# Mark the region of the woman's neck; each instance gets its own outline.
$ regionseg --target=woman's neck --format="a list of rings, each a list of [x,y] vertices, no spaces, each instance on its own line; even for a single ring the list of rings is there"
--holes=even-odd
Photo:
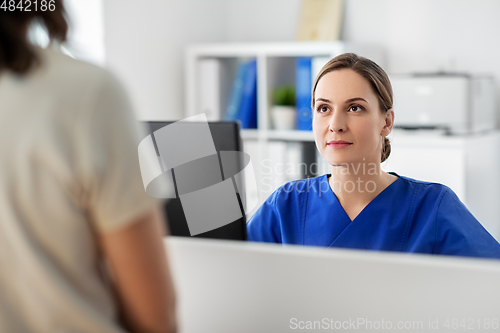
[[[352,208],[354,211],[361,210],[389,185],[397,179],[397,176],[392,175],[385,172],[381,169],[380,163],[372,163],[363,161],[363,162],[344,164],[337,166],[332,166],[332,175],[329,180],[330,186],[332,190],[345,210]]]

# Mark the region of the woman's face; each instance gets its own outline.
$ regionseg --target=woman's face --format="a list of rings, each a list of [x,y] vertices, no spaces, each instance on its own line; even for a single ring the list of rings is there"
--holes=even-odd
[[[394,114],[391,108],[385,115],[380,111],[378,98],[366,79],[351,69],[341,69],[327,73],[319,81],[316,88],[313,115],[313,129],[316,145],[322,156],[332,165],[340,165],[362,163],[380,163],[383,138],[389,134],[393,125]]]

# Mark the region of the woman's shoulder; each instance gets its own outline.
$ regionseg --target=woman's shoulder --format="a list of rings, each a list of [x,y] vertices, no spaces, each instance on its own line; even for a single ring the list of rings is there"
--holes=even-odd
[[[390,173],[399,177],[398,181],[400,182],[399,190],[397,195],[404,195],[413,202],[415,206],[434,206],[439,209],[444,201],[450,203],[462,205],[461,199],[458,196],[451,188],[444,184],[438,182],[430,181],[418,180],[410,177],[399,175],[395,173]]]
[[[58,108],[52,107],[53,110],[58,110],[68,116],[72,114],[86,114],[91,115],[101,105],[105,108],[106,114],[117,112],[123,113],[123,108],[128,108],[130,104],[126,90],[115,75],[111,72],[94,64],[74,59],[58,50],[53,48],[42,49],[38,47],[37,52],[40,58],[40,63],[26,79],[24,88],[34,92],[33,98],[41,98],[50,93],[52,106],[62,106]],[[74,107],[66,107],[70,104]]]
[[[433,192],[444,193],[449,191],[454,192],[446,185],[438,182],[419,180],[409,177],[400,175],[394,172],[389,173],[397,176],[399,181],[406,185],[408,187],[414,188],[418,188],[420,192]]]
[[[103,86],[110,85],[119,85],[117,80],[111,72],[97,65],[87,62],[75,59],[65,54],[61,51],[52,47],[45,48],[47,49],[36,48],[36,52],[39,56],[41,65],[34,69],[31,77],[33,82],[44,82],[44,84],[59,86],[66,94],[69,89],[78,90],[79,94],[92,92],[98,93]]]

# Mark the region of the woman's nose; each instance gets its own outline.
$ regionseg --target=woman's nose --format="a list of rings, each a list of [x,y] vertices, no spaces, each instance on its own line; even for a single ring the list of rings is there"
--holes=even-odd
[[[341,112],[337,111],[332,113],[329,123],[329,131],[332,132],[338,133],[345,132],[347,128],[346,127],[346,121],[345,117]]]

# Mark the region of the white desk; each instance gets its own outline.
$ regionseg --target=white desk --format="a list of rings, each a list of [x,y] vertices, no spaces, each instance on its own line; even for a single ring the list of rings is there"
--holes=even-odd
[[[236,333],[316,331],[330,331],[340,324],[358,332],[409,332],[494,332],[500,329],[491,329],[493,325],[500,325],[500,261],[359,251],[319,248],[309,248],[268,244],[191,239],[182,239],[171,237],[165,241],[168,248],[179,300],[180,333]],[[300,329],[314,324],[320,325],[318,330]],[[466,326],[460,328],[463,319]],[[457,329],[451,329],[456,322]]]

